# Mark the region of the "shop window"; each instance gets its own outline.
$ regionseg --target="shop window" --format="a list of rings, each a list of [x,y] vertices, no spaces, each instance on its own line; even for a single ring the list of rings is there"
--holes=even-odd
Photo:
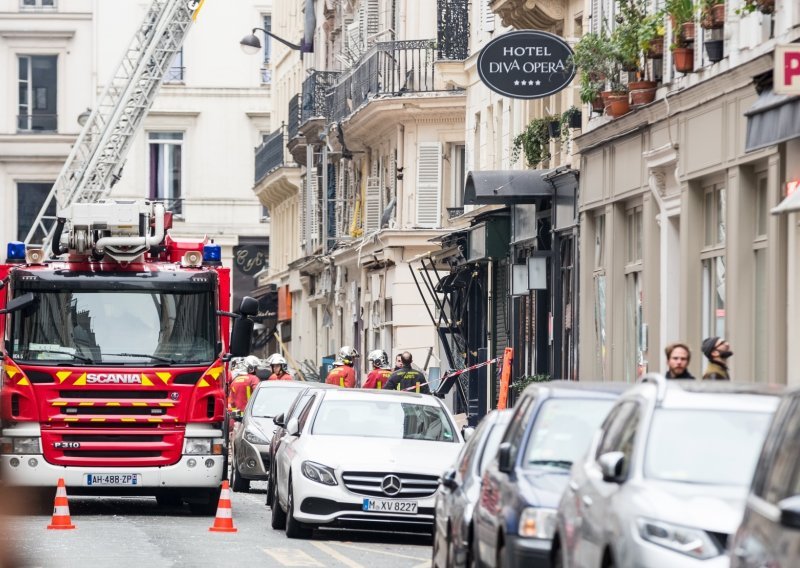
[[[702,337],[718,336],[725,337],[726,303],[725,287],[726,275],[725,243],[726,239],[726,196],[725,189],[719,184],[714,184],[703,189],[704,215],[704,248],[701,253],[702,273]]]
[[[642,273],[643,266],[642,243],[642,226],[643,218],[642,205],[629,208],[626,212],[626,247],[625,288],[625,381],[634,382],[645,372],[644,352],[645,350],[644,339]]]
[[[754,279],[753,300],[753,324],[752,331],[753,337],[754,359],[753,377],[759,377],[767,367],[767,312],[766,300],[767,296],[767,230],[768,208],[767,176],[764,172],[756,176],[756,219],[753,243],[752,242],[754,267],[753,274]]]

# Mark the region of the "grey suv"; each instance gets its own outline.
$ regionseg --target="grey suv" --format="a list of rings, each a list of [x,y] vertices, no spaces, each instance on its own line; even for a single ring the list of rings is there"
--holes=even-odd
[[[727,566],[726,545],[741,520],[747,491],[761,446],[779,397],[775,388],[717,382],[669,381],[658,375],[647,375],[642,383],[621,397],[602,424],[584,459],[574,464],[568,486],[560,502],[553,546],[556,564],[586,568],[620,566],[654,567],[699,566],[706,568]]]

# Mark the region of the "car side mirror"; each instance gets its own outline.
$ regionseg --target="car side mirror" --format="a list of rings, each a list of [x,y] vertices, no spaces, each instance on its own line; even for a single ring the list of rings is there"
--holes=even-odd
[[[780,524],[784,527],[795,529],[800,529],[800,495],[796,495],[784,499],[778,502],[778,506],[780,511]]]
[[[287,434],[291,436],[299,436],[299,422],[297,418],[293,416],[289,421],[286,427]]]
[[[285,423],[285,413],[281,413],[273,418],[273,422],[276,426],[280,427],[285,428],[286,424]]]
[[[451,491],[456,490],[459,484],[456,480],[457,473],[455,469],[449,469],[440,477],[440,484]]]
[[[504,473],[511,473],[513,466],[511,452],[511,444],[508,442],[503,442],[498,448],[498,469]]]
[[[466,426],[462,429],[462,436],[465,441],[467,441],[474,435],[475,429],[474,427]]]
[[[612,483],[621,483],[624,481],[622,474],[625,461],[625,455],[621,452],[615,451],[602,454],[597,460],[604,481]]]

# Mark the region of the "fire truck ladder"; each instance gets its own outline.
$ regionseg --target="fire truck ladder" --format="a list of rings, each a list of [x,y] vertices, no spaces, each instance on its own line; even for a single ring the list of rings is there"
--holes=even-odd
[[[119,179],[130,146],[144,118],[151,107],[174,56],[180,49],[193,20],[193,15],[198,3],[181,0],[153,0],[140,27],[134,35],[114,73],[98,100],[25,239],[27,245],[43,234],[42,245],[49,252],[57,217],[47,212],[55,198],[58,209],[62,209],[74,203],[93,203],[105,198]]]

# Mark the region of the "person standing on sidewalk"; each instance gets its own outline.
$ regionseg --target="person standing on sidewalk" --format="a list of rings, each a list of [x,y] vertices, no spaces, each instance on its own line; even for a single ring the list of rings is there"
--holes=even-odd
[[[401,356],[403,367],[395,371],[391,374],[387,383],[383,388],[387,390],[397,390],[427,394],[431,393],[425,377],[423,373],[412,368],[412,353],[405,351]]]
[[[694,380],[695,378],[688,370],[688,366],[691,358],[691,354],[687,345],[679,342],[669,344],[665,349],[668,370],[665,376],[668,379],[690,379]]]
[[[368,374],[367,379],[363,385],[364,389],[382,389],[387,382],[391,374],[387,353],[381,350],[374,350],[369,353],[368,358],[373,367],[372,371]]]
[[[730,375],[728,367],[728,359],[734,354],[730,349],[730,343],[723,338],[717,337],[709,337],[704,340],[702,344],[702,351],[709,362],[703,374],[703,380],[730,380]]]

